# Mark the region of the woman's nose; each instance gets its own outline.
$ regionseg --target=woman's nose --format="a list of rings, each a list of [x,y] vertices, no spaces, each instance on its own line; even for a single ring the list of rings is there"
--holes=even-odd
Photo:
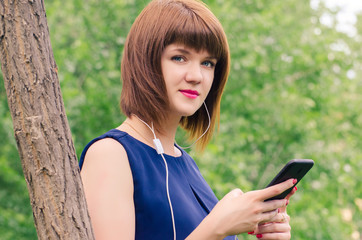
[[[200,64],[190,64],[190,66],[188,67],[185,79],[187,81],[196,84],[201,82],[203,78],[202,69]]]

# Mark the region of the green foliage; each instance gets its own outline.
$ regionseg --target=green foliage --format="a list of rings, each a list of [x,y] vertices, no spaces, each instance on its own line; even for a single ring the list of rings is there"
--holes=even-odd
[[[298,192],[292,199],[288,210],[291,217],[293,240],[315,239],[319,240],[360,239],[362,232],[362,188],[361,184],[362,154],[362,100],[361,63],[362,15],[358,16],[357,35],[352,38],[335,30],[335,26],[329,27],[320,23],[319,18],[326,12],[335,18],[338,10],[329,10],[322,5],[317,9],[311,9],[308,1],[277,0],[271,1],[207,0],[206,2],[221,21],[228,35],[232,58],[231,73],[223,99],[219,131],[203,155],[195,156],[202,173],[220,198],[233,188],[241,188],[244,192],[264,187],[288,160],[294,158],[313,158],[317,164],[300,184]],[[120,80],[120,60],[125,39],[130,26],[147,1],[113,0],[68,1],[53,0],[45,1],[54,55],[59,68],[59,75],[64,101],[78,156],[88,141],[106,131],[119,125],[124,118],[119,112]],[[13,136],[11,118],[7,107],[5,90],[2,84],[0,90],[0,134],[5,137],[0,138],[0,239],[36,239],[36,234],[33,227],[31,210]],[[256,239],[251,236],[240,235],[238,239]]]

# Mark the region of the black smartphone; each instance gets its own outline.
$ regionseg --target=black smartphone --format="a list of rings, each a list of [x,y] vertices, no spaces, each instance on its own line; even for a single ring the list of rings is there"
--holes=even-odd
[[[294,159],[290,161],[283,167],[283,168],[268,185],[267,187],[273,186],[274,185],[285,181],[292,178],[297,179],[297,183],[292,187],[283,192],[283,193],[268,199],[264,201],[266,201],[278,199],[283,199],[293,190],[294,186],[298,184],[298,183],[314,165],[314,161],[310,159]]]

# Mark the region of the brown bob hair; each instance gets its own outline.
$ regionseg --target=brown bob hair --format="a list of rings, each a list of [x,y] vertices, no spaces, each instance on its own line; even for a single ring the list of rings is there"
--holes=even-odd
[[[147,122],[153,122],[157,129],[161,129],[162,122],[168,117],[164,110],[168,108],[168,102],[165,83],[162,75],[161,62],[161,55],[167,45],[174,43],[182,44],[197,51],[206,50],[217,59],[212,87],[205,101],[210,114],[210,130],[197,143],[197,149],[203,150],[211,138],[215,124],[219,120],[221,96],[228,77],[230,61],[229,50],[227,39],[221,24],[205,4],[197,0],[154,0],[149,3],[135,20],[127,37],[121,64],[121,75],[123,82],[121,98],[121,108],[125,115],[129,117],[134,114]],[[205,109],[202,105],[192,116],[182,117],[180,124],[189,134],[189,140],[198,138],[205,130],[209,122]]]

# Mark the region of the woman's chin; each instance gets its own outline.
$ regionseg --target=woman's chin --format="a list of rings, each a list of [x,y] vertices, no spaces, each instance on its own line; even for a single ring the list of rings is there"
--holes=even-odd
[[[186,111],[183,115],[183,117],[189,117],[193,115],[197,112],[198,109],[197,109],[193,111]]]
[[[186,105],[182,106],[180,105],[174,109],[174,112],[177,112],[178,115],[182,117],[189,117],[193,115],[197,112],[200,107],[198,107],[194,105]]]

